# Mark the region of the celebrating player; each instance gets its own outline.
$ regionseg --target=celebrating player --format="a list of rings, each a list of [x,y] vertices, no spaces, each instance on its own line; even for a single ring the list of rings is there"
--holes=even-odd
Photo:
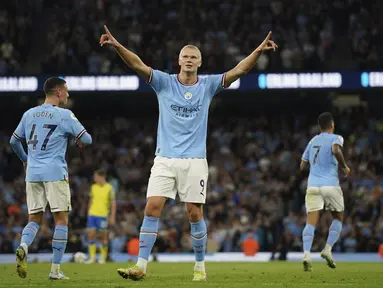
[[[96,233],[99,229],[101,236],[101,240],[102,246],[100,250],[100,256],[99,263],[104,265],[108,254],[108,220],[110,225],[115,225],[116,209],[115,193],[111,184],[106,181],[105,171],[101,170],[94,171],[94,182],[96,183],[91,186],[90,199],[88,217],[88,250],[90,258],[86,263],[89,264],[94,263],[96,259]],[[109,213],[110,211],[110,218],[108,219]]]
[[[60,78],[53,77],[46,80],[43,87],[46,97],[44,104],[30,109],[25,112],[10,141],[11,146],[26,168],[26,194],[29,217],[29,221],[22,233],[21,243],[16,252],[17,272],[22,279],[27,277],[27,260],[28,248],[33,241],[39,229],[47,203],[49,203],[55,222],[55,229],[52,242],[53,258],[49,278],[54,280],[69,279],[60,271],[60,264],[65,251],[68,235],[68,213],[71,209],[71,204],[67,165],[65,157],[69,136],[74,136],[78,145],[82,147],[92,143],[91,137],[70,110],[56,107],[60,104],[66,104],[69,96],[66,81]],[[21,139],[26,139],[28,148],[28,155],[24,150]]]
[[[178,60],[180,71],[178,75],[171,75],[151,68],[144,64],[138,56],[121,45],[112,35],[105,25],[106,34],[101,35],[100,42],[101,46],[108,44],[112,45],[120,56],[128,66],[150,84],[156,93],[159,104],[159,117],[156,155],[149,179],[144,219],[140,231],[140,250],[137,264],[127,269],[118,269],[118,273],[124,278],[135,280],[142,279],[146,273],[147,263],[158,233],[159,218],[167,198],[175,199],[177,191],[181,201],[186,203],[191,229],[192,246],[195,254],[194,281],[206,281],[206,276],[204,260],[207,238],[207,230],[203,215],[202,206],[205,202],[208,176],[208,166],[206,158],[206,141],[208,112],[210,103],[213,97],[236,80],[250,71],[263,51],[274,49],[278,46],[270,40],[271,32],[269,32],[265,40],[247,57],[231,70],[224,74],[203,76],[197,76],[197,70],[202,64],[201,52],[196,46],[188,45],[181,49]]]
[[[343,194],[339,184],[338,169],[338,162],[344,171],[346,176],[350,175],[350,170],[346,163],[341,149],[344,141],[342,136],[334,134],[334,121],[331,113],[326,112],[321,114],[318,118],[318,122],[321,132],[310,141],[305,150],[301,161],[300,168],[303,172],[310,164],[310,171],[306,196],[306,200],[307,222],[302,234],[303,240],[304,255],[303,260],[304,271],[312,271],[312,263],[310,253],[314,235],[315,227],[318,221],[320,211],[324,209],[330,210],[334,219],[329,229],[329,233],[326,245],[321,253],[321,257],[325,259],[329,267],[333,268],[337,267],[332,258],[331,249],[338,239],[342,229],[344,205]]]

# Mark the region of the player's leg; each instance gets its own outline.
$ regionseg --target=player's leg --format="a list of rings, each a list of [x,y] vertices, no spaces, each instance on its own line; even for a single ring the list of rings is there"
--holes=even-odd
[[[327,241],[325,248],[321,251],[321,257],[326,260],[327,264],[330,268],[336,268],[336,264],[332,257],[332,248],[339,238],[342,228],[343,217],[344,205],[343,195],[342,191],[340,187],[323,187],[323,191],[325,204],[326,209],[331,211],[333,218],[332,224],[329,229],[329,233]]]
[[[152,249],[155,243],[157,236],[159,223],[159,219],[164,205],[166,201],[166,198],[161,196],[148,197],[145,209],[144,218],[142,225],[140,229],[139,242],[139,254],[137,262],[133,267],[126,269],[117,269],[120,276],[126,279],[130,279],[135,281],[143,279],[146,273],[148,260]]]
[[[45,209],[47,202],[46,198],[43,184],[38,182],[35,183],[31,182],[26,182],[26,197],[29,215],[28,223],[25,227],[22,232],[22,236],[20,246],[16,250],[16,267],[18,275],[22,278],[26,278],[27,274],[27,260],[28,248],[32,243],[39,229]]]
[[[61,280],[68,279],[60,269],[60,265],[66,248],[68,237],[68,215],[71,210],[70,194],[69,183],[65,181],[55,181],[53,182],[46,182],[45,184],[47,195],[48,200],[50,207],[55,223],[55,229],[52,242],[53,256],[51,270],[49,277],[49,279],[56,280]]]
[[[145,276],[147,267],[147,263],[152,249],[156,240],[157,236],[159,221],[163,208],[167,198],[175,199],[176,194],[175,179],[171,166],[173,159],[169,159],[161,157],[156,157],[152,168],[147,191],[147,201],[144,213],[144,219],[140,229],[139,242],[140,243],[139,254],[137,263],[133,267],[126,269],[118,269],[119,275],[126,279],[139,280]]]
[[[315,228],[317,224],[320,215],[320,211],[323,209],[324,203],[323,198],[320,192],[320,187],[308,187],[306,194],[306,208],[307,216],[306,225],[302,233],[303,248],[304,252],[303,263],[304,271],[312,271],[312,263],[310,254],[315,232]]]
[[[202,207],[206,200],[206,191],[208,176],[208,167],[206,159],[181,159],[179,162],[180,168],[177,172],[177,189],[179,193],[180,200],[187,203],[188,216],[191,227],[191,239],[195,257],[194,274],[193,281],[205,281],[207,277],[205,269],[205,255],[207,240],[207,228],[203,216],[203,211]]]
[[[103,218],[101,221],[100,226],[101,228],[99,233],[100,235],[101,248],[100,249],[100,256],[99,263],[101,264],[105,264],[108,254],[108,234],[109,236],[108,229],[108,218]]]
[[[89,258],[87,262],[86,260],[86,264],[90,264],[95,263],[96,259],[96,249],[97,251],[96,242],[96,236],[97,228],[96,217],[92,216],[88,216],[87,230],[88,238],[88,250]]]
[[[201,281],[206,280],[205,261],[205,254],[207,242],[207,228],[203,216],[202,204],[194,203],[187,203],[187,207],[191,228],[191,232],[192,246],[194,251],[195,259],[194,272],[194,276],[193,281]]]

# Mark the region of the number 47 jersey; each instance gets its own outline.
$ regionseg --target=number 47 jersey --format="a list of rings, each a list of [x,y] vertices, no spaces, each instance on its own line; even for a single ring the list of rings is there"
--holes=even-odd
[[[320,133],[311,140],[307,146],[302,157],[302,160],[310,163],[310,171],[308,181],[308,187],[336,186],[340,186],[339,185],[338,162],[332,152],[332,145],[335,144],[339,145],[343,148],[343,137],[339,135],[328,133]]]
[[[68,140],[72,136],[76,137],[76,142],[86,131],[82,124],[81,124],[70,110],[61,108],[48,104],[43,105],[32,108],[25,112],[18,126],[13,134],[14,137],[20,140],[25,138],[28,148],[28,162],[26,174],[26,182],[33,182],[59,181],[68,179],[68,173],[67,164],[65,158]]]

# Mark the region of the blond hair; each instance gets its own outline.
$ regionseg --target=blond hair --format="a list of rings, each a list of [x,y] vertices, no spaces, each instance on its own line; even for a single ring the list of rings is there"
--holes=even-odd
[[[189,44],[187,45],[186,45],[180,50],[179,57],[181,56],[182,51],[186,48],[194,49],[198,51],[200,58],[202,58],[202,55],[200,50],[197,46]]]

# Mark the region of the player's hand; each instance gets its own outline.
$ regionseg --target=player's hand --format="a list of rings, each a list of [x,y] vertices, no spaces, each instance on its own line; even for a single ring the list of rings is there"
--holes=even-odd
[[[270,40],[272,33],[271,31],[270,31],[264,41],[259,45],[257,49],[261,51],[275,50],[274,51],[278,48],[278,46],[274,41]]]
[[[80,141],[82,140],[78,139],[77,142],[76,142],[79,147],[79,148],[83,148],[86,146]]]
[[[119,44],[118,42],[113,36],[108,29],[106,25],[104,25],[104,28],[106,32],[106,34],[102,34],[100,38],[99,44],[102,46],[105,44],[109,44],[113,46],[117,46]]]
[[[116,221],[114,217],[110,217],[109,220],[109,225],[115,225]]]
[[[348,177],[350,175],[351,171],[349,167],[345,167],[347,168],[344,168],[345,177]]]

